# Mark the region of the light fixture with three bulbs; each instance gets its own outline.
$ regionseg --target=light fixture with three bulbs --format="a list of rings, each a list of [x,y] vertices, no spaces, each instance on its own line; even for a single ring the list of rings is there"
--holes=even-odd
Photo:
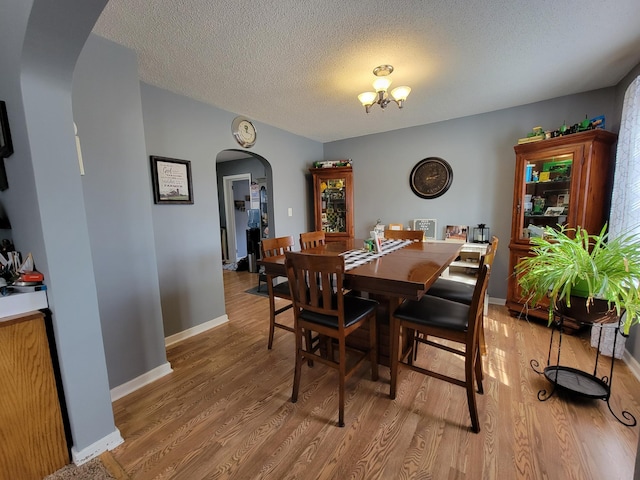
[[[377,103],[383,109],[392,101],[396,103],[399,108],[403,108],[403,104],[412,89],[407,86],[400,86],[393,89],[389,94],[387,91],[391,83],[391,79],[387,77],[394,71],[393,66],[389,65],[380,65],[373,70],[374,75],[377,77],[373,84],[375,92],[365,92],[358,95],[358,98],[366,110],[367,115],[370,111],[370,107]]]

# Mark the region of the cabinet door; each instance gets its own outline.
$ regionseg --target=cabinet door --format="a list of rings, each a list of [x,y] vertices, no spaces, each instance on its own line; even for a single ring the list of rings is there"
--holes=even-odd
[[[541,236],[544,228],[548,226],[555,227],[562,225],[574,226],[579,199],[576,195],[579,191],[582,154],[582,145],[569,149],[554,149],[518,155],[516,167],[517,171],[514,195],[514,212],[512,237],[517,242],[528,243],[528,239],[534,236]]]
[[[327,239],[338,240],[353,237],[353,186],[352,182],[353,176],[351,168],[338,168],[312,169],[314,185],[315,221],[316,230],[320,230],[326,233]]]

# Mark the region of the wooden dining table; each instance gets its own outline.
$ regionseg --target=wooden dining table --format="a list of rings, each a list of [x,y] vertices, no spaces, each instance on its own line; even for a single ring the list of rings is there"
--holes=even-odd
[[[347,270],[345,274],[345,286],[363,296],[377,300],[379,304],[376,315],[378,336],[378,363],[389,367],[392,348],[390,333],[391,317],[399,304],[405,299],[419,300],[450,263],[458,257],[463,244],[451,242],[425,241],[427,242],[411,242],[402,247]],[[304,250],[305,253],[323,255],[339,255],[364,248],[364,240],[348,239]],[[269,276],[286,276],[285,256],[265,257],[258,262],[264,269],[264,273]],[[356,346],[366,347],[368,340],[368,329],[361,327],[362,331],[350,335],[351,342]]]

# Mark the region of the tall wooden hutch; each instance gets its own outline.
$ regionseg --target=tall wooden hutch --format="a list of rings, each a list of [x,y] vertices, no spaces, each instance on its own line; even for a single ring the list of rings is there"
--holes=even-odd
[[[316,168],[310,168],[313,181],[314,203],[315,230],[324,231],[327,241],[334,241],[343,240],[354,237],[353,204],[353,175],[351,166],[344,167]]]
[[[527,308],[515,275],[515,266],[521,258],[530,255],[530,237],[538,235],[545,226],[567,225],[570,229],[580,225],[590,233],[599,233],[609,216],[612,181],[614,168],[613,147],[617,137],[612,133],[601,129],[597,129],[515,146],[516,160],[511,233],[508,288],[506,305],[515,314],[521,313],[544,319],[548,319],[548,309],[543,305],[535,309]]]

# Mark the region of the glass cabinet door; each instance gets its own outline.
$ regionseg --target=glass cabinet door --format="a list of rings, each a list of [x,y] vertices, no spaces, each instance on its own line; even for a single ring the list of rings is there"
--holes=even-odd
[[[327,178],[320,179],[321,213],[322,231],[329,233],[342,233],[347,232],[347,221],[346,190],[347,182],[346,178]]]
[[[525,159],[523,175],[523,184],[522,197],[519,202],[520,212],[519,238],[524,240],[532,237],[541,236],[545,226],[555,227],[566,224],[571,204],[571,179],[574,154],[571,153],[550,157]]]

